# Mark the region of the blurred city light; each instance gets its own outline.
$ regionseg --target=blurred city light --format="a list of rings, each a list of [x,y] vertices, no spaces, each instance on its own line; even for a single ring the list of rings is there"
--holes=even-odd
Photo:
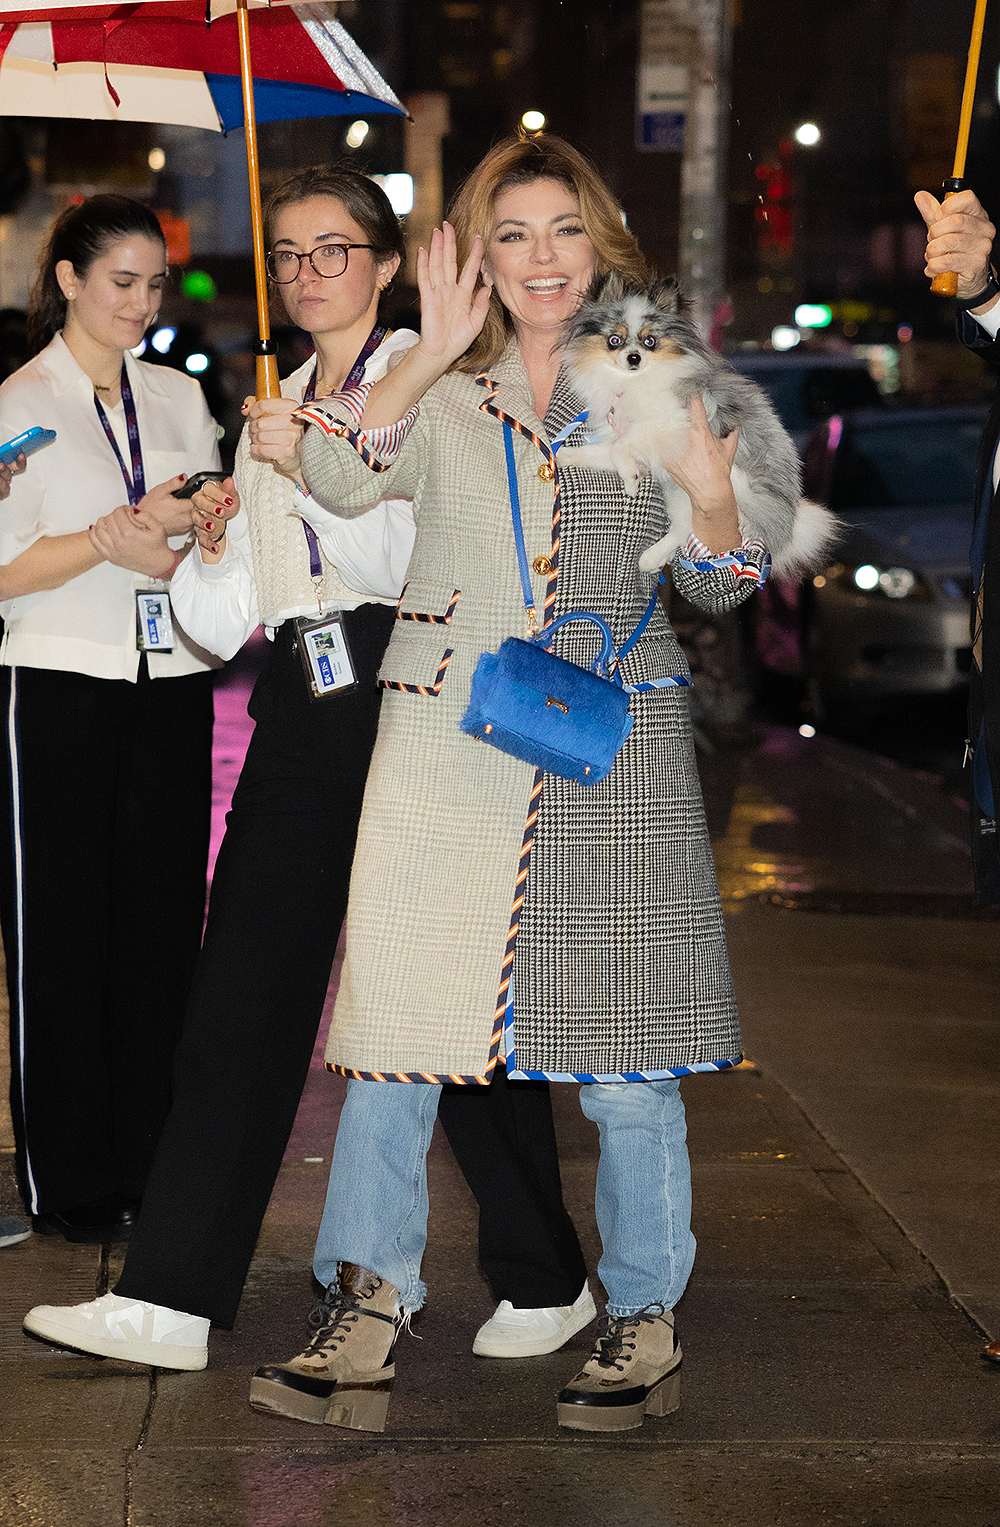
[[[906,599],[913,590],[916,584],[916,576],[911,569],[900,567],[893,567],[881,573],[879,579],[879,584],[885,594],[891,599]]]
[[[770,339],[773,349],[777,351],[787,351],[795,347],[800,341],[802,336],[798,329],[785,325],[779,325],[772,329]]]
[[[145,338],[143,338],[139,345],[131,349],[130,352],[135,358],[141,358],[147,347],[147,342]]]
[[[808,723],[803,723],[798,729],[800,735],[805,738],[812,738],[816,736],[816,728]]]
[[[382,188],[397,215],[404,215],[410,212],[413,206],[413,178],[407,173],[392,173],[385,175],[373,175],[369,177]]]
[[[195,374],[200,374],[206,371],[210,364],[208,356],[201,352],[194,352],[185,358],[185,369],[189,372]]]
[[[872,590],[879,585],[880,579],[879,569],[870,564],[863,564],[855,569],[854,576],[854,581],[857,587],[866,591]]]
[[[824,304],[815,304],[805,303],[799,305],[795,310],[794,316],[795,324],[800,328],[826,328],[832,321],[833,314],[830,307]]]
[[[155,172],[161,171],[165,165],[166,156],[164,150],[159,147],[153,147],[148,154],[148,164],[150,169]]]
[[[913,337],[913,329],[911,325],[902,322],[897,328],[897,339],[902,343],[909,342]]]
[[[345,140],[348,147],[355,149],[362,145],[369,133],[370,129],[368,122],[364,120],[357,120],[351,124],[346,133]]]
[[[176,328],[165,326],[156,330],[153,334],[150,342],[155,350],[160,354],[166,354],[170,349],[176,337]]]
[[[546,117],[542,112],[535,110],[528,110],[522,114],[521,121],[523,127],[529,131],[540,131],[546,126]]]
[[[180,285],[182,295],[195,301],[204,302],[212,302],[217,295],[217,287],[215,281],[207,272],[195,268],[186,272],[182,278]]]
[[[795,131],[793,135],[796,142],[803,146],[814,146],[820,141],[821,135],[819,127],[815,123],[807,122],[801,124]]]

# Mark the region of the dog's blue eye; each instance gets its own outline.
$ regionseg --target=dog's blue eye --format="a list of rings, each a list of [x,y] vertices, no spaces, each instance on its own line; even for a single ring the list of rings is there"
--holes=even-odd
[[[613,334],[608,337],[608,346],[613,349],[621,347],[624,342],[622,335]]]
[[[657,339],[653,336],[650,335],[643,337],[642,342],[643,346],[651,350],[656,348],[657,344]]]

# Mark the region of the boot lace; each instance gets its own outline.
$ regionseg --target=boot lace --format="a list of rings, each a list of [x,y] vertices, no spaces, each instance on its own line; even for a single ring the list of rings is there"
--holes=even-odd
[[[307,1319],[307,1326],[314,1334],[305,1352],[317,1352],[325,1346],[342,1343],[361,1315],[369,1316],[394,1325],[395,1319],[378,1311],[361,1308],[359,1296],[344,1293],[334,1285],[330,1285],[324,1296],[311,1310]]]
[[[603,1316],[598,1329],[598,1337],[591,1360],[597,1362],[600,1367],[611,1368],[623,1373],[625,1364],[631,1361],[637,1344],[627,1339],[629,1335],[634,1335],[636,1327],[642,1323],[654,1323],[668,1312],[663,1304],[653,1304],[629,1316]]]

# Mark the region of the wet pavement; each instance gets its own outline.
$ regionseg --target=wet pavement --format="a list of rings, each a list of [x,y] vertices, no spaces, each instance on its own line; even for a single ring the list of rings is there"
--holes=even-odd
[[[1000,1527],[1000,1370],[981,1361],[982,1329],[1000,1336],[1000,1222],[992,1198],[1000,1173],[996,1037],[1000,1015],[1000,924],[972,907],[965,814],[946,786],[833,740],[766,726],[745,746],[703,759],[706,791],[752,1068],[686,1081],[699,1257],[677,1319],[686,1354],[681,1412],[613,1440],[556,1428],[554,1394],[587,1352],[587,1331],[560,1353],[519,1363],[472,1358],[472,1335],[493,1306],[475,1266],[475,1207],[442,1139],[432,1146],[428,1305],[398,1348],[398,1376],[384,1436],[317,1428],[251,1413],[245,1399],[251,1367],[298,1351],[312,1294],[309,1263],[343,1084],[314,1066],[262,1235],[236,1331],[212,1334],[207,1373],[165,1374],[57,1352],[22,1335],[19,1320],[29,1303],[87,1298],[114,1280],[117,1257],[39,1237],[0,1253],[0,1521],[8,1527],[426,1527],[443,1522],[528,1527],[547,1520],[587,1527],[808,1527],[825,1522],[878,1527]],[[592,1212],[596,1137],[569,1087],[554,1087],[566,1191],[592,1269],[599,1253]],[[239,749],[238,717],[218,738],[231,774]]]

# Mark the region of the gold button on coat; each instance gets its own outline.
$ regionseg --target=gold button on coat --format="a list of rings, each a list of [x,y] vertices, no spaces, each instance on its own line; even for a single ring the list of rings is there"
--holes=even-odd
[[[549,483],[553,481],[555,476],[555,469],[549,462],[545,462],[538,468],[537,475],[539,480],[543,482]]]
[[[552,561],[549,556],[541,555],[534,559],[533,564],[533,569],[536,574],[543,576],[547,576],[552,570]]]

